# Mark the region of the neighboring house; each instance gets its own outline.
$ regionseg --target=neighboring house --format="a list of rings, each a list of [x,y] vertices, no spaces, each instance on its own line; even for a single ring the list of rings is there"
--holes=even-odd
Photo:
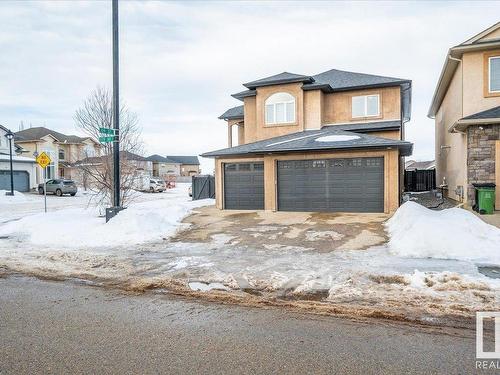
[[[468,40],[449,49],[433,98],[428,116],[435,119],[437,183],[445,185],[449,197],[472,206],[475,200],[474,183],[496,183],[496,208],[500,208],[500,52],[500,22]]]
[[[195,176],[200,174],[200,164],[199,160],[197,156],[166,156],[167,159],[180,164],[180,176]]]
[[[81,137],[73,135],[68,135],[43,127],[32,127],[15,133],[15,142],[25,150],[27,156],[33,157],[45,151],[50,157],[52,162],[47,168],[47,179],[58,178],[75,179],[77,172],[72,165],[76,161],[86,157],[91,157],[100,155],[101,145],[95,140],[90,137]],[[36,178],[37,183],[43,182],[43,177],[41,169],[37,167]]]
[[[180,176],[181,166],[179,162],[168,159],[168,157],[165,157],[155,154],[145,158],[152,163],[152,177],[158,177],[162,178],[166,180],[174,175],[175,177]]]
[[[403,188],[403,157],[411,155],[413,144],[404,140],[404,125],[410,118],[411,80],[349,72],[333,69],[313,76],[283,73],[244,84],[247,89],[232,96],[245,103],[226,111],[220,118],[227,121],[229,148],[206,153],[201,156],[216,158],[215,170],[216,182],[216,206],[221,209],[257,209],[289,211],[385,212],[390,214],[398,208]],[[236,125],[238,130],[238,146],[232,147],[232,129]]]
[[[36,175],[36,163],[34,158],[22,156],[22,147],[12,144],[13,156],[13,170],[14,190],[24,192],[26,192],[37,186]],[[1,125],[0,126],[0,190],[11,190],[10,161],[10,153],[9,142],[6,137],[8,129]]]
[[[430,170],[435,169],[435,162],[434,160],[430,161],[418,161],[410,160],[405,162],[405,170],[411,171],[418,170]]]
[[[73,179],[86,188],[92,185],[94,179],[103,179],[112,174],[113,168],[113,154],[105,155],[84,158],[75,162],[71,166],[75,171]],[[151,177],[153,173],[152,162],[148,160],[144,157],[127,151],[120,151],[120,168],[122,176],[126,175],[134,177]]]

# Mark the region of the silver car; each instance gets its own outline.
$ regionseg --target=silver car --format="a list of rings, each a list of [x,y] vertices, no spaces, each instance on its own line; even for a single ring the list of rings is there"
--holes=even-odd
[[[73,180],[54,179],[47,181],[46,186],[47,193],[52,193],[58,196],[62,196],[64,194],[70,194],[71,196],[75,196],[77,192],[77,186]],[[38,185],[38,190],[39,194],[44,194],[44,183]]]

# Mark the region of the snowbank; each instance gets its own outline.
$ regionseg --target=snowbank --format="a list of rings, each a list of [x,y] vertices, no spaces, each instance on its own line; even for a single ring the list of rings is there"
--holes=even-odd
[[[14,196],[12,196],[6,195],[6,192],[10,192],[10,190],[0,190],[0,205],[7,204],[15,204],[20,203],[29,202],[31,199],[20,192],[16,191],[14,191]]]
[[[58,211],[27,216],[19,220],[10,222],[0,227],[0,236],[11,236],[32,244],[51,247],[58,246],[65,248],[101,247],[137,244],[161,239],[174,234],[183,218],[189,214],[193,208],[214,204],[212,199],[192,201],[185,195],[175,194],[169,197],[165,195],[165,199],[161,199],[133,204],[106,224],[104,218],[98,217],[96,210],[79,208],[71,209],[63,209]]]
[[[433,211],[413,202],[405,202],[397,211],[392,218],[386,222],[386,229],[390,236],[389,249],[393,254],[405,257],[452,259],[500,264],[500,229],[486,223],[472,213],[463,209],[453,208],[440,211]]]

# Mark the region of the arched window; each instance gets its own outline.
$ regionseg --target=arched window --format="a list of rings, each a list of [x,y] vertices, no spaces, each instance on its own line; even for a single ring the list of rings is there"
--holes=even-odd
[[[292,123],[295,122],[295,98],[290,94],[283,92],[272,94],[265,102],[265,120],[266,124]]]

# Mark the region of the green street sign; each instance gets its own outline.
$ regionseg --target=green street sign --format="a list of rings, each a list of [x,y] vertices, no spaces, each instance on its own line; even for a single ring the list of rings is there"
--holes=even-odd
[[[109,134],[114,135],[114,129],[110,128],[101,128],[103,127],[99,128],[99,132],[102,134]]]
[[[109,143],[114,141],[115,137],[113,136],[107,136],[103,137],[99,137],[99,142],[102,143]]]

